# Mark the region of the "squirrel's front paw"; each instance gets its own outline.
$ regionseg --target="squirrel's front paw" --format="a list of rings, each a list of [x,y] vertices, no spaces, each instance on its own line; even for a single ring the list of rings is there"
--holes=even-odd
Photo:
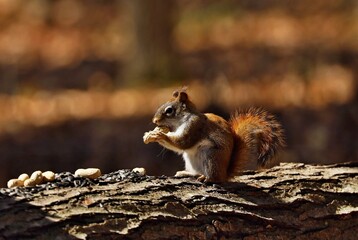
[[[146,131],[143,137],[143,140],[145,144],[147,144],[151,142],[157,142],[164,138],[165,133],[169,132],[169,129],[165,127],[156,127],[154,130],[147,132]]]

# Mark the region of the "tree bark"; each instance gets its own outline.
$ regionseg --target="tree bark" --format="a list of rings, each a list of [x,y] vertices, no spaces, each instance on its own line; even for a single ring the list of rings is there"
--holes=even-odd
[[[145,83],[154,83],[161,84],[175,80],[181,76],[177,53],[175,50],[173,38],[173,31],[176,21],[176,6],[175,1],[157,0],[148,1],[132,0],[127,3],[132,17],[132,30],[131,34],[132,38],[130,49],[125,71],[125,78],[127,82],[132,84]]]
[[[49,239],[195,239],[356,239],[358,224],[358,163],[350,163],[325,166],[316,166],[300,164],[287,163],[261,172],[247,171],[241,176],[235,178],[233,182],[218,184],[203,184],[191,178],[184,178],[140,176],[133,177],[128,173],[126,178],[114,183],[100,182],[83,187],[65,187],[49,190],[43,190],[23,196],[17,195],[15,190],[9,195],[0,194],[0,239],[22,239],[26,238]]]

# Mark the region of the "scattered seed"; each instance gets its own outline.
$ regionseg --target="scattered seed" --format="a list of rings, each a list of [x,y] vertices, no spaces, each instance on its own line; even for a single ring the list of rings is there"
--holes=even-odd
[[[32,187],[36,185],[36,179],[30,178],[25,180],[23,185],[26,187]]]
[[[30,178],[24,181],[25,188],[21,187],[9,188],[0,188],[0,198],[3,198],[7,196],[14,196],[29,199],[33,198],[35,194],[44,190],[48,190],[53,189],[71,187],[91,187],[91,185],[104,185],[110,183],[120,182],[124,180],[129,179],[134,182],[139,182],[145,179],[151,178],[150,176],[146,176],[136,171],[125,169],[127,170],[120,170],[102,175],[94,179],[89,178],[75,175],[69,172],[63,172],[55,174],[55,179],[51,182],[46,182],[40,185],[35,184],[33,179]],[[40,175],[42,176],[45,172]]]
[[[29,179],[29,175],[25,173],[24,173],[20,175],[19,175],[18,179],[24,182],[26,179]]]
[[[139,174],[139,175],[143,176],[147,173],[146,172],[145,168],[141,168],[137,167],[138,168],[134,168],[132,171]]]
[[[20,187],[24,185],[24,182],[22,180],[16,179],[10,179],[7,183],[7,187],[9,188]]]
[[[101,172],[99,168],[88,168],[86,169],[80,169],[76,170],[75,175],[76,176],[84,177],[92,179],[95,179],[99,177],[100,175],[101,177]]]
[[[41,171],[36,171],[32,173],[30,179],[32,179],[34,181],[35,185],[42,183],[43,178],[42,173]]]
[[[54,181],[55,177],[55,173],[51,171],[46,171],[42,173],[43,178],[43,182],[50,182]]]

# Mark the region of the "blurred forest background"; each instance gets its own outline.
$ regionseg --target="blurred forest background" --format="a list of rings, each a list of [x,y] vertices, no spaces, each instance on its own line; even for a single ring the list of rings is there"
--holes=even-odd
[[[181,158],[155,144],[144,145],[142,141],[143,132],[154,128],[151,119],[157,107],[169,98],[173,90],[179,86],[188,85],[190,94],[201,110],[216,113],[226,117],[236,109],[254,106],[261,106],[276,114],[286,130],[287,146],[282,156],[283,161],[323,164],[358,160],[358,2],[354,0],[333,0],[299,1],[267,0],[263,1],[241,0],[206,1],[200,0],[103,1],[39,0],[26,1],[16,0],[0,0],[0,186],[5,186],[6,181],[24,172],[30,173],[35,170],[72,171],[84,167],[98,167],[107,172],[123,168],[145,167],[151,175],[170,175],[184,167]]]

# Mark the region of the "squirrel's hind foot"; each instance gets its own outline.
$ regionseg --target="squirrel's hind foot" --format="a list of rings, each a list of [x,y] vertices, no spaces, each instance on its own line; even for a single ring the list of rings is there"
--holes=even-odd
[[[177,171],[175,175],[173,176],[178,178],[193,177],[199,177],[202,175],[195,173],[194,173],[184,170],[180,171]]]

